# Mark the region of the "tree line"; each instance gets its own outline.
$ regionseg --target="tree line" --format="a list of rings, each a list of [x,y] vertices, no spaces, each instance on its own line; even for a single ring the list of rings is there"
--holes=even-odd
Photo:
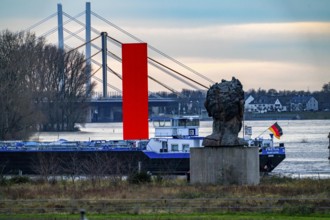
[[[246,98],[250,95],[255,98],[262,97],[262,96],[273,97],[281,98],[288,101],[292,98],[296,96],[313,96],[318,102],[320,111],[330,109],[330,82],[327,83],[323,84],[322,88],[318,91],[312,91],[314,92],[309,91],[299,90],[281,90],[277,91],[276,89],[263,90],[265,89],[257,89],[259,90],[251,89],[245,92],[245,96]]]
[[[206,98],[206,90],[193,90],[183,89],[180,93],[175,93],[159,92],[154,94],[161,96],[161,97],[176,98],[180,104],[179,108],[177,103],[167,105],[164,114],[201,114],[205,111],[204,102]],[[299,90],[283,90],[269,89],[267,90],[259,88],[260,89],[250,89],[245,92],[245,98],[248,98],[251,94],[254,98],[265,97],[276,97],[288,102],[295,96],[313,96],[318,102],[320,111],[326,110],[330,110],[330,82],[325,83],[319,91],[312,91],[314,92]]]
[[[44,38],[38,38],[35,34],[27,32],[12,32],[5,30],[0,33],[0,139],[4,140],[17,139],[25,139],[38,129],[44,131],[71,131],[75,130],[75,123],[85,121],[87,107],[85,102],[93,91],[95,84],[91,84],[87,89],[86,82],[89,80],[86,74],[85,56],[77,51],[64,51],[53,45],[47,44]]]

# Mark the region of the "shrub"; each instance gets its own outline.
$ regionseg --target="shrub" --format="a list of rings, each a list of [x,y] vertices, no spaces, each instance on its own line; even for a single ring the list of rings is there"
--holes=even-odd
[[[315,213],[315,207],[312,205],[295,205],[291,204],[291,205],[286,204],[283,208],[282,213],[290,215],[309,215]]]
[[[9,180],[8,179],[4,177],[0,177],[0,186],[5,186],[9,184]]]
[[[131,174],[128,178],[128,182],[132,184],[136,184],[147,183],[151,182],[151,175],[146,172],[141,172],[139,173],[135,173]]]
[[[298,180],[296,180],[296,179],[288,177],[282,176],[263,176],[261,179],[261,185],[279,184],[285,184],[292,183]]]
[[[26,176],[14,176],[10,178],[9,181],[10,183],[15,184],[22,184],[31,182],[30,178]]]

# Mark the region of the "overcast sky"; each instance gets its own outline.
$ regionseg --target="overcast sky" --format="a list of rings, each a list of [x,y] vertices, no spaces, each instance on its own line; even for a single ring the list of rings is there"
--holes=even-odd
[[[245,90],[255,88],[285,90],[320,90],[324,84],[330,81],[330,1],[324,0],[205,0],[168,0],[164,1],[156,0],[91,0],[92,11],[117,25],[151,45],[178,60],[214,81],[218,82],[224,79],[230,80],[232,76],[241,80]],[[62,3],[63,11],[73,16],[85,10],[85,1],[71,0],[29,0],[1,0],[0,15],[0,30],[8,29],[12,31],[24,30],[32,25],[56,12],[58,3]],[[92,16],[92,26],[101,31],[107,31],[109,35],[119,39],[123,42],[130,41],[116,30]],[[41,35],[56,26],[56,17],[49,23],[43,24],[32,30]],[[164,76],[164,82],[168,82],[174,88],[181,90],[174,80],[169,82]],[[78,31],[81,27],[77,23],[67,28],[72,31]],[[56,33],[49,36],[48,42],[56,43]],[[177,68],[185,74],[197,79],[193,74]],[[68,45],[79,45],[79,42],[72,42],[68,39]],[[165,90],[152,84],[152,90]],[[84,16],[78,18],[84,23]],[[158,56],[151,51],[149,55]],[[155,76],[162,79],[163,75]],[[149,72],[154,71],[151,67]],[[202,82],[207,85],[211,83]]]

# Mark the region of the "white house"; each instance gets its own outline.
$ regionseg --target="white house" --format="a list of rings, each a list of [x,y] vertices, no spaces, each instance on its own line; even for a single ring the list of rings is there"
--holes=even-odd
[[[253,108],[250,104],[254,99],[252,95],[249,95],[248,98],[245,99],[245,102],[244,107],[245,111],[252,112],[253,110]]]
[[[261,96],[261,97],[254,99],[247,104],[245,106],[245,110],[249,112],[255,112],[259,113],[272,112],[276,111],[279,112],[283,111],[287,111],[287,110],[286,106],[283,106],[280,101],[277,97],[273,97]],[[248,100],[250,97],[247,99]]]
[[[290,103],[291,111],[318,111],[318,102],[314,97],[310,96],[296,96],[292,98]]]

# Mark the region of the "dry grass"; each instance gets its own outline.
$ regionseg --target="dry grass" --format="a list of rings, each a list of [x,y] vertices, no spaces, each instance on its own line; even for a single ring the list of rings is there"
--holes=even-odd
[[[313,196],[313,197],[330,198],[330,179],[297,179],[273,177],[267,177],[262,179],[260,185],[256,186],[236,186],[208,185],[191,185],[184,180],[170,180],[159,182],[154,182],[138,185],[134,184],[130,184],[124,181],[114,184],[111,181],[103,180],[94,186],[89,180],[83,180],[73,183],[69,181],[58,181],[55,183],[40,183],[33,181],[27,183],[15,184],[5,184],[0,187],[0,194],[2,199],[95,199],[173,199],[177,198],[181,199],[212,198],[257,197],[289,197],[291,198],[304,196],[308,197]]]
[[[107,213],[111,212],[122,213],[148,213],[170,211],[180,212],[213,211],[225,208],[232,210],[254,210],[259,207],[264,208],[271,207],[274,211],[278,206],[280,211],[293,212],[307,212],[312,213],[318,210],[330,212],[330,179],[298,179],[271,177],[262,178],[260,185],[256,186],[232,186],[210,185],[191,185],[183,180],[171,180],[137,185],[128,183],[124,181],[114,183],[107,180],[102,180],[96,185],[87,180],[76,181],[75,183],[68,181],[58,181],[54,183],[40,183],[33,181],[27,183],[13,184],[4,184],[0,186],[0,197],[3,201],[7,200],[11,202],[0,202],[0,209],[6,210],[6,207],[17,207],[16,213],[28,205],[23,202],[28,200],[29,208],[37,212],[48,212],[50,211],[72,213],[78,212],[80,206],[97,213]]]

